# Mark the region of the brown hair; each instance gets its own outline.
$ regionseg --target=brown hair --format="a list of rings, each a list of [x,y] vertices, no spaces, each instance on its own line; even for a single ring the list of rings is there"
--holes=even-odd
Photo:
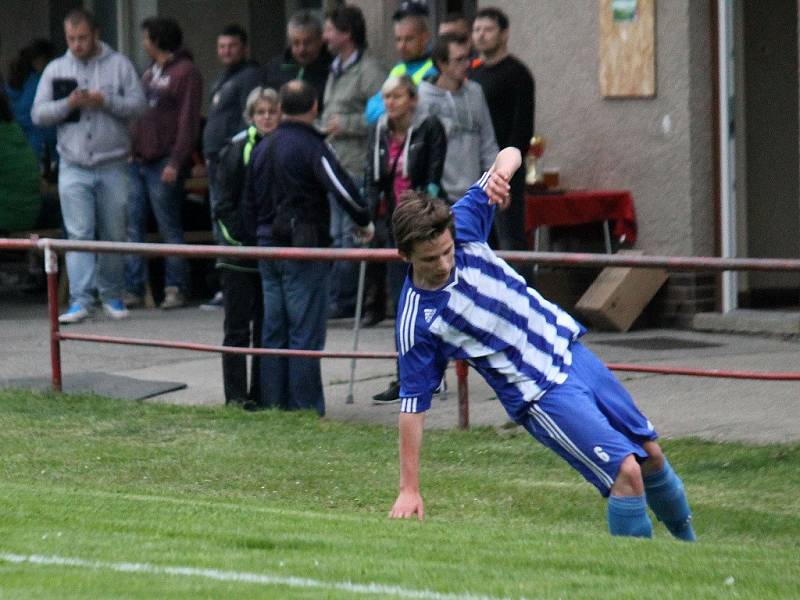
[[[401,195],[399,203],[392,216],[392,229],[397,248],[401,253],[409,255],[413,252],[415,244],[435,239],[447,230],[455,237],[454,222],[450,207],[443,199],[431,197],[427,193],[408,190]]]

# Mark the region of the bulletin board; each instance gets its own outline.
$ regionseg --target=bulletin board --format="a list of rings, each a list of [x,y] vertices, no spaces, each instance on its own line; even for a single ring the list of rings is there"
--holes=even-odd
[[[600,12],[600,44],[599,79],[601,94],[606,97],[651,97],[655,95],[655,0],[599,0]]]

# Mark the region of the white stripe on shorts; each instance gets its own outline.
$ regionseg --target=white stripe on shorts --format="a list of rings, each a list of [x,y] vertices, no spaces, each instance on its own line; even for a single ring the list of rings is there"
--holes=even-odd
[[[534,403],[529,408],[529,413],[544,430],[570,454],[590,470],[603,483],[609,488],[613,485],[613,479],[581,451],[556,424],[549,415]]]

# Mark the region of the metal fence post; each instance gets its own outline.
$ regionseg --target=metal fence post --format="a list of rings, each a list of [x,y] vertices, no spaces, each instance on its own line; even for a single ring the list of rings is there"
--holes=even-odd
[[[62,380],[59,323],[58,318],[58,256],[46,241],[44,247],[44,257],[47,280],[48,309],[50,324],[50,347],[52,382],[52,391],[57,392],[62,392]]]
[[[458,400],[458,412],[459,420],[458,424],[460,429],[465,430],[469,429],[469,403],[468,376],[469,368],[467,362],[463,360],[456,360],[455,367],[457,378]]]

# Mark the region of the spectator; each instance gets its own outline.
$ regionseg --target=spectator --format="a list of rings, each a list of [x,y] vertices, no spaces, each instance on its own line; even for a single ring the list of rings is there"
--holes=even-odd
[[[370,128],[366,167],[366,194],[377,227],[373,247],[395,247],[389,225],[393,212],[403,193],[409,189],[426,192],[434,196],[443,196],[441,180],[447,145],[447,141],[442,124],[436,117],[418,118],[416,111],[418,90],[408,75],[388,77],[381,90],[387,112]],[[394,308],[405,276],[405,267],[400,264],[370,263],[367,268],[367,289],[364,326],[372,326],[384,319],[386,311],[386,275],[389,271],[389,296]]]
[[[287,25],[287,39],[288,47],[283,54],[273,57],[261,70],[260,79],[263,86],[278,90],[283,84],[295,79],[307,81],[316,89],[320,113],[324,107],[324,90],[332,59],[324,46],[322,36],[322,25],[317,17],[307,10],[294,13]]]
[[[366,25],[361,10],[354,6],[343,6],[332,9],[326,16],[323,37],[329,51],[334,57],[324,91],[325,107],[320,119],[323,130],[339,161],[356,184],[361,186],[364,178],[364,159],[367,143],[367,126],[364,114],[367,101],[380,87],[383,80],[383,70],[377,61],[367,53]],[[342,261],[334,263],[332,270],[329,315],[332,318],[352,316],[356,305],[357,287],[357,263]],[[331,197],[331,235],[334,247],[341,248],[353,247],[352,232],[354,223],[336,200]]]
[[[4,92],[0,89],[0,233],[4,233],[42,228],[59,227],[61,222],[57,198],[42,197],[41,182],[36,157],[21,128],[15,120],[11,104]]]
[[[244,119],[250,126],[232,138],[219,152],[215,183],[217,191],[211,198],[212,217],[216,225],[215,231],[218,244],[235,246],[255,245],[255,239],[248,237],[243,214],[243,197],[246,168],[256,144],[266,135],[276,128],[280,120],[279,99],[275,90],[256,87],[247,97]],[[221,270],[224,313],[224,346],[261,347],[263,309],[261,283],[256,260],[219,258],[216,267]],[[260,401],[260,361],[258,356],[252,359],[250,385],[248,391],[247,356],[235,354],[222,354],[222,364],[225,404],[237,404],[249,409],[256,407]]]
[[[415,85],[419,86],[424,79],[434,78],[438,73],[429,53],[430,33],[427,19],[429,11],[425,5],[413,0],[404,0],[393,16],[393,23],[395,42],[395,50],[400,61],[389,72],[388,77],[407,75],[412,78]],[[379,91],[369,100],[366,111],[367,123],[372,124],[385,112],[382,95]]]
[[[367,195],[375,214],[376,236],[373,245],[377,247],[396,247],[390,226],[392,214],[407,190],[421,191],[433,196],[444,196],[441,180],[447,147],[447,142],[443,126],[436,117],[418,118],[415,112],[417,101],[417,89],[410,77],[404,75],[387,79],[382,90],[386,112],[370,130],[367,175]],[[401,264],[370,263],[367,273],[368,287],[364,326],[370,326],[382,321],[386,311],[386,275],[388,270],[388,288],[394,315],[407,268]],[[386,390],[373,396],[375,403],[387,403],[399,401],[399,377],[395,377]]]
[[[189,52],[182,47],[183,31],[172,18],[151,17],[142,22],[144,50],[153,61],[141,78],[148,101],[147,112],[132,125],[133,157],[130,167],[131,191],[128,201],[128,237],[133,243],[146,241],[148,213],[152,210],[163,243],[184,244],[182,217],[183,185],[193,149],[199,133],[202,78]],[[186,259],[173,256],[165,258],[165,283],[162,310],[184,306],[188,288]],[[147,264],[144,256],[132,255],[127,258],[126,271],[127,286],[126,301],[128,307],[142,304],[147,274]]]
[[[258,64],[248,58],[248,39],[246,31],[239,24],[229,24],[217,36],[217,57],[224,70],[215,79],[210,89],[208,114],[203,133],[202,145],[209,185],[209,199],[213,206],[214,196],[221,193],[216,184],[216,173],[218,154],[231,137],[246,126],[242,117],[249,94],[256,87],[258,78]],[[209,303],[205,303],[202,308],[222,306],[222,295],[218,292]]]
[[[445,16],[439,24],[438,31],[439,36],[446,34],[453,34],[467,38],[470,46],[470,69],[479,63],[478,55],[473,46],[471,40],[472,27],[471,22],[462,12],[452,12],[445,15]]]
[[[129,60],[100,41],[98,28],[92,14],[82,9],[74,9],[67,14],[64,25],[68,51],[45,67],[38,85],[31,115],[34,124],[40,126],[57,126],[57,147],[61,159],[58,184],[62,213],[68,239],[125,242],[125,207],[127,192],[127,158],[130,152],[130,141],[127,128],[129,120],[141,114],[145,107],[145,99],[135,71]],[[77,323],[92,315],[95,303],[95,287],[107,315],[116,320],[129,316],[122,302],[124,279],[124,259],[122,255],[105,253],[99,255],[71,252],[65,256],[70,285],[70,307],[58,320],[62,323]]]
[[[37,39],[21,50],[18,56],[9,64],[9,77],[6,83],[5,90],[11,102],[16,122],[21,127],[39,162],[48,171],[50,167],[50,163],[56,159],[56,127],[41,128],[34,125],[31,116],[31,111],[39,80],[44,69],[55,56],[55,49],[52,43],[45,39]]]
[[[437,34],[440,36],[444,34],[452,34],[464,37],[468,37],[471,33],[471,25],[469,20],[463,13],[457,12],[450,12],[440,21]]]
[[[317,92],[309,82],[296,80],[283,85],[280,92],[283,121],[254,151],[248,170],[246,204],[246,222],[253,228],[259,246],[327,247],[330,243],[330,221],[328,193],[333,193],[359,227],[359,232],[367,243],[374,231],[366,204],[353,183],[313,124],[317,117]],[[329,263],[287,260],[269,261],[259,262],[264,298],[264,317],[262,348],[321,350],[325,340]],[[262,405],[290,410],[313,409],[324,416],[325,408],[319,358],[285,357],[263,357],[261,361],[261,383]]]
[[[445,161],[442,183],[450,202],[458,200],[481,174],[491,166],[498,151],[490,116],[480,85],[465,78],[469,65],[469,46],[467,38],[451,34],[439,36],[434,45],[432,56],[439,73],[434,83],[424,81],[419,85],[420,105],[420,114],[437,116],[444,126],[447,136],[447,156]]]
[[[534,129],[535,82],[528,68],[508,51],[509,25],[508,17],[497,8],[486,8],[479,11],[474,21],[472,35],[474,46],[480,54],[479,63],[470,71],[470,78],[481,85],[488,105],[498,147],[516,146],[525,157]],[[518,170],[511,182],[511,201],[508,208],[497,212],[494,223],[495,247],[504,250],[527,250],[528,246],[524,230],[524,200],[525,170]]]

